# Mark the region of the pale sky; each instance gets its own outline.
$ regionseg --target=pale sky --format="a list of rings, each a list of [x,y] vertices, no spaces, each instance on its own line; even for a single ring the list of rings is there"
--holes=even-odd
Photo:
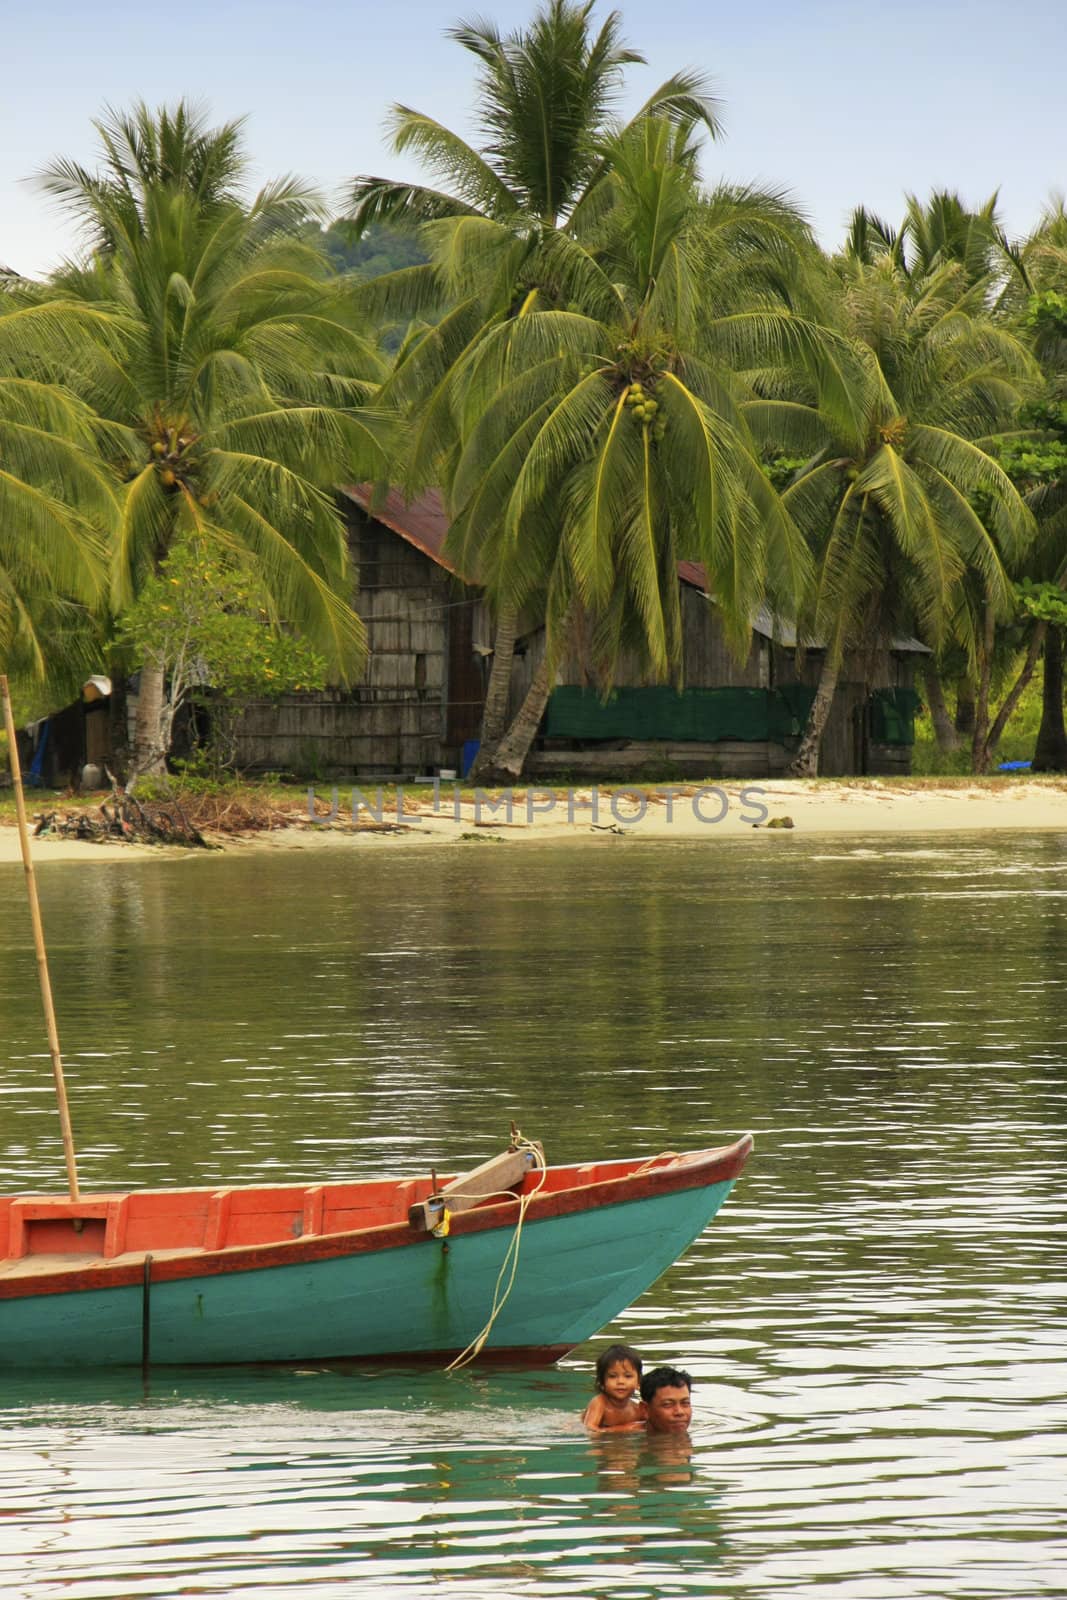
[[[712,0],[631,0],[622,6],[625,38],[649,58],[649,67],[630,69],[626,104],[631,110],[672,70],[691,65],[711,73],[724,106],[726,139],[706,152],[705,177],[769,183],[791,191],[828,245],[839,241],[850,208],[861,202],[893,222],[902,214],[905,193],[950,186],[975,203],[1000,187],[1002,219],[1013,236],[1029,231],[1053,191],[1067,187],[1067,100],[1062,87],[1067,8],[1061,1],[897,0],[891,5],[839,0],[772,0],[730,7]],[[530,17],[534,5],[513,0],[374,0],[303,0],[185,0],[179,5],[52,0],[50,5],[0,0],[3,45],[0,111],[0,262],[30,274],[43,272],[77,245],[62,217],[25,180],[56,154],[92,162],[92,119],[107,102],[122,108],[140,97],[155,105],[184,95],[205,103],[218,122],[245,114],[256,180],[296,172],[334,195],[357,172],[410,178],[418,169],[389,155],[381,132],[387,107],[399,99],[467,134],[471,125],[474,62],[442,33],[457,18],[484,13],[506,29]]]

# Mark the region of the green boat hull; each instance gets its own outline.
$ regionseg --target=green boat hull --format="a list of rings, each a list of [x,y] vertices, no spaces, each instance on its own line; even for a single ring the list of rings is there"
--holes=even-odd
[[[63,1291],[0,1299],[0,1367],[171,1364],[367,1359],[419,1360],[459,1352],[477,1338],[489,1317],[497,1279],[514,1231],[511,1227],[421,1239],[399,1248],[152,1282]],[[527,1222],[521,1231],[515,1284],[493,1324],[485,1349],[490,1356],[553,1360],[591,1336],[634,1301],[677,1259],[714,1216],[733,1187],[730,1180]]]

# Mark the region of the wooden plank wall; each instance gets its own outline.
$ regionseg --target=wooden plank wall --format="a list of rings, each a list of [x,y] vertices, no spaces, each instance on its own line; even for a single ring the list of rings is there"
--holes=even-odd
[[[258,702],[245,714],[238,737],[238,763],[245,770],[293,772],[322,777],[374,774],[390,775],[432,773],[440,765],[454,765],[459,753],[446,745],[449,629],[454,601],[466,599],[448,572],[396,534],[353,508],[350,519],[350,541],[359,579],[354,605],[366,624],[371,651],[363,675],[350,690],[329,689],[321,693],[285,696],[278,703]]]
[[[865,744],[863,714],[871,689],[912,686],[914,655],[882,650],[847,655],[820,747],[819,776],[884,775],[905,775],[911,771],[911,747]],[[798,668],[794,651],[777,644],[773,645],[773,682],[776,686],[797,681],[816,687],[822,667],[823,651],[807,650]]]
[[[720,614],[704,594],[687,584],[681,584],[681,593],[684,642],[684,682],[688,687],[770,687],[771,681],[770,642],[758,633],[753,633],[747,658],[741,662],[727,644]]]
[[[532,751],[526,766],[531,775],[547,779],[572,775],[587,779],[624,774],[639,780],[644,772],[658,778],[666,768],[686,778],[763,778],[783,775],[793,753],[774,741],[717,741],[713,743],[662,741],[607,741],[578,750],[561,748],[562,741],[554,742],[553,747]]]
[[[442,767],[459,767],[462,742],[477,735],[479,678],[488,672],[487,642],[492,632],[481,601],[422,551],[352,506],[348,509],[351,549],[360,576],[355,603],[367,626],[371,651],[363,677],[350,691],[336,689],[253,704],[244,718],[238,738],[238,763],[244,770],[289,772],[320,778],[431,773]],[[817,683],[822,652],[807,651],[798,669],[793,652],[755,633],[747,659],[742,662],[728,649],[720,617],[700,590],[681,584],[685,684],[691,687],[772,687],[789,682]],[[858,773],[909,771],[911,752],[890,747],[863,747],[861,710],[869,688],[912,684],[912,657],[882,652],[846,664],[823,742],[820,772],[828,776]],[[580,752],[588,769],[636,770],[655,763],[710,775],[766,775],[784,771],[791,753],[779,744],[720,743],[703,747],[658,743]],[[542,629],[521,640],[511,676],[510,711],[517,712],[544,651]],[[575,748],[532,752],[531,771],[577,770]],[[619,687],[640,686],[649,681],[634,659],[621,661],[615,680]],[[577,651],[567,661],[558,681],[578,685],[590,682]]]

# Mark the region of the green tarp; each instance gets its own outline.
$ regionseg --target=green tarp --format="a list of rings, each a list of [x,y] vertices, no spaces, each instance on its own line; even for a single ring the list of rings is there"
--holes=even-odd
[[[869,700],[870,721],[869,734],[872,742],[893,745],[914,745],[914,718],[921,704],[920,694],[910,688],[887,688],[873,691]]]
[[[545,734],[549,738],[655,740],[694,742],[783,740],[800,735],[815,691],[800,685],[789,685],[788,692],[750,688],[691,688],[678,692],[668,687],[618,688],[604,701],[594,690],[568,686],[558,688],[551,693],[546,714]]]
[[[604,701],[595,690],[571,686],[556,688],[549,697],[544,732],[551,739],[711,742],[730,740],[745,742],[784,741],[801,735],[816,691],[809,686],[792,682],[773,690],[750,688],[689,688],[680,693],[668,687],[618,688]],[[900,745],[914,744],[914,718],[921,699],[912,688],[874,690],[869,699],[869,738],[876,743]]]
[[[775,693],[782,699],[796,724],[798,737],[806,725],[815,696],[815,687],[795,682],[779,686]]]

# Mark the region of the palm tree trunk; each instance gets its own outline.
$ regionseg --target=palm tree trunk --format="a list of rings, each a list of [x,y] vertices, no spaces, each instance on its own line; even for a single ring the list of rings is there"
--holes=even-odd
[[[133,755],[129,780],[131,786],[137,777],[165,771],[165,762],[169,740],[169,725],[164,733],[165,699],[164,669],[160,667],[144,665],[141,669],[135,724]]]
[[[107,772],[121,784],[125,783],[128,773],[130,758],[128,723],[128,681],[124,672],[112,671],[111,677],[112,686],[108,709],[108,736],[109,754],[107,764]]]
[[[833,702],[841,665],[833,661],[832,654],[828,651],[823,663],[815,696],[801,741],[795,757],[788,770],[791,776],[810,778],[817,776],[818,764],[821,741]]]
[[[1023,666],[986,733],[985,726],[989,724],[988,684],[984,696],[980,685],[976,720],[975,741],[973,749],[973,768],[975,773],[981,775],[988,772],[1005,728],[1033,674],[1042,649],[1048,624],[1041,621],[1035,624]],[[983,675],[988,677],[988,669],[983,662]],[[982,730],[981,746],[978,742],[980,726]]]
[[[961,679],[957,685],[955,723],[955,729],[958,734],[968,736],[973,734],[975,715],[975,685],[968,679]]]
[[[473,779],[478,779],[493,766],[497,748],[506,731],[509,693],[518,621],[516,608],[506,606],[501,608],[497,621],[493,644],[493,659],[481,726],[479,750],[470,774]]]
[[[995,638],[995,612],[991,602],[987,599],[984,610],[981,657],[975,698],[974,721],[972,732],[972,770],[977,775],[986,774],[992,757],[989,742],[989,706],[993,653]]]
[[[546,655],[537,668],[522,705],[505,737],[500,741],[491,765],[491,774],[502,781],[510,781],[520,776],[526,759],[541,722],[551,690],[548,661]]]
[[[949,712],[940,678],[933,658],[927,658],[923,669],[927,703],[929,708],[938,750],[943,753],[955,752],[960,746],[960,738]]]
[[[1033,771],[1067,771],[1067,731],[1064,718],[1064,655],[1065,631],[1062,626],[1050,625],[1045,638],[1043,667],[1042,718],[1037,738],[1033,762]]]

